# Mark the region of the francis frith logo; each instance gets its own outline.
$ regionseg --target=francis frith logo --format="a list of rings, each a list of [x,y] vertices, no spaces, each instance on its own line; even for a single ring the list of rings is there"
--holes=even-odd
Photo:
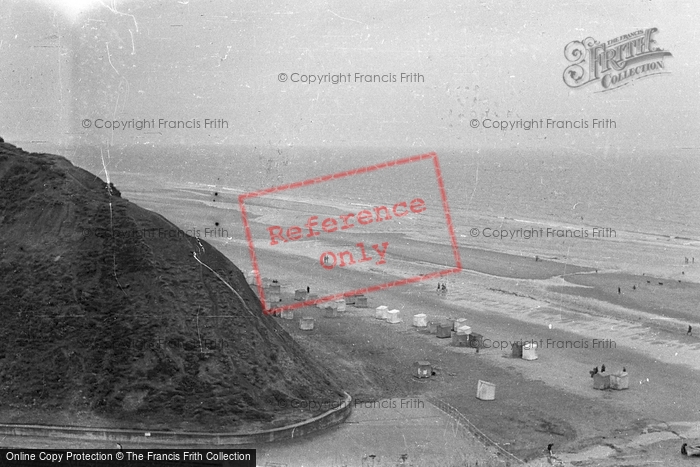
[[[638,79],[663,73],[669,73],[663,58],[672,57],[671,53],[658,47],[655,40],[656,28],[649,28],[635,31],[604,42],[600,42],[590,37],[580,41],[573,41],[566,45],[563,53],[570,64],[564,71],[563,78],[566,85],[572,88],[579,88],[588,84],[597,83],[602,87],[601,91],[609,91],[628,84]]]

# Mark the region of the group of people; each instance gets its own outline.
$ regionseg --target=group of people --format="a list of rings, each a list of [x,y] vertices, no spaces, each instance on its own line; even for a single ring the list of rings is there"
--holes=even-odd
[[[604,373],[606,370],[606,368],[604,364],[603,364],[600,369],[596,366],[593,370],[589,371],[592,379],[594,375],[599,373]],[[626,373],[626,367],[623,367],[622,372],[625,373]]]
[[[447,292],[447,287],[445,283],[438,283],[437,288],[437,292],[440,293],[440,292],[445,293]]]

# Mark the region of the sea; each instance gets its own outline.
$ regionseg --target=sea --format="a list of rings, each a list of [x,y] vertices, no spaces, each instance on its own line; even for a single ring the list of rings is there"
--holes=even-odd
[[[435,151],[449,208],[456,230],[464,234],[475,226],[497,225],[505,220],[529,226],[551,226],[571,228],[604,228],[678,239],[691,243],[700,242],[700,160],[698,151],[610,153],[591,154],[508,150],[476,150],[392,148],[273,147],[259,146],[156,146],[141,145],[109,148],[89,147],[64,148],[58,151],[77,165],[106,178],[105,167],[116,187],[137,190],[147,180],[185,185],[214,192],[246,193],[292,184],[345,171],[350,171]],[[367,206],[395,202],[420,190],[438,204],[437,174],[432,159],[316,184],[302,189],[282,190],[267,196],[341,206]],[[444,213],[436,213],[433,222],[444,224]]]

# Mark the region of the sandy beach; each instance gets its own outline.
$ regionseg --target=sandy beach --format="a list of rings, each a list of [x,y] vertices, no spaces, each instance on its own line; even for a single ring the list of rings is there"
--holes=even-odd
[[[700,395],[692,389],[700,385],[700,340],[685,333],[689,323],[700,333],[700,320],[695,309],[700,297],[700,264],[684,264],[682,258],[696,255],[693,242],[629,235],[628,243],[618,238],[570,248],[568,257],[528,243],[499,250],[458,236],[464,271],[444,277],[449,289],[446,297],[435,294],[435,280],[369,293],[369,309],[349,308],[340,318],[328,319],[315,307],[296,310],[297,316],[315,316],[317,325],[311,333],[299,331],[295,321],[281,320],[289,331],[317,360],[324,361],[350,394],[363,401],[415,395],[429,396],[448,402],[505,449],[526,461],[542,460],[548,443],[554,443],[561,458],[583,462],[576,465],[611,465],[639,452],[638,436],[660,430],[672,439],[656,439],[668,465],[673,465],[673,446],[680,447],[682,437],[695,436],[700,422]],[[383,269],[368,263],[327,271],[315,259],[319,245],[290,249],[257,248],[256,252],[263,276],[279,279],[287,301],[296,289],[308,287],[322,296],[455,266],[450,244],[421,241],[399,232],[371,234],[367,239],[389,238],[392,246]],[[228,228],[228,237],[206,238],[243,270],[250,269],[249,251],[241,230],[239,214],[232,195],[206,210],[202,208],[204,190],[172,188],[150,192],[122,190],[127,198],[162,214],[180,226],[204,226],[219,222]],[[455,348],[448,341],[411,327],[412,316],[423,312],[430,318],[466,318],[470,326],[493,344],[477,353],[473,349]],[[624,391],[594,391],[589,369],[605,364],[609,371],[628,370],[631,388]],[[510,357],[510,342],[530,339],[540,343],[539,360],[529,361]],[[427,359],[437,368],[436,377],[419,384],[409,373],[412,363]],[[400,310],[403,323],[394,326],[374,319],[374,307],[381,305]],[[474,398],[479,378],[497,384],[497,400],[487,403]],[[348,238],[330,238],[322,247],[333,248],[348,243]],[[266,226],[251,216],[251,228],[260,234]],[[598,251],[594,257],[587,255],[593,247]],[[299,219],[309,215],[300,210]]]

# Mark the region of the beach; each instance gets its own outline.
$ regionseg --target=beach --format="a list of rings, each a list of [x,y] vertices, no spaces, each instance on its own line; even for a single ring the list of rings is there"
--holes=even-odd
[[[364,401],[413,396],[433,397],[451,404],[503,448],[527,462],[543,458],[548,443],[554,443],[562,458],[593,449],[587,456],[605,463],[636,455],[635,440],[650,430],[671,433],[671,439],[655,440],[669,446],[697,428],[700,416],[700,395],[692,389],[700,384],[700,339],[685,333],[688,323],[700,332],[700,322],[696,309],[700,288],[700,263],[691,262],[696,252],[696,242],[625,231],[612,238],[569,240],[568,255],[562,255],[562,247],[524,241],[498,244],[464,236],[457,225],[457,239],[463,272],[368,293],[369,309],[350,308],[338,318],[326,318],[315,306],[296,309],[296,316],[316,317],[316,328],[311,332],[298,331],[297,321],[280,320],[299,343],[319,361],[323,361],[352,396]],[[455,266],[455,257],[449,242],[416,231],[387,230],[353,235],[328,236],[322,241],[278,248],[257,240],[255,252],[262,276],[279,280],[286,303],[293,303],[294,290],[308,288],[322,296],[428,274]],[[181,227],[210,225],[219,222],[228,227],[228,236],[205,238],[247,272],[252,269],[249,246],[241,231],[236,195],[218,191],[214,199],[209,188],[174,184],[146,191],[123,189],[124,197],[159,212]],[[426,313],[429,319],[466,318],[468,326],[489,340],[492,346],[479,350],[452,347],[448,339],[441,339],[412,327],[413,314]],[[319,250],[335,251],[360,239],[368,244],[383,239],[391,244],[384,266],[369,262],[326,270],[318,263]],[[611,371],[627,370],[631,388],[623,391],[595,391],[589,371],[604,364]],[[250,230],[263,239],[275,211],[267,202],[267,216],[254,204],[249,213]],[[316,208],[309,200],[297,199],[284,203],[282,218],[305,220]],[[539,358],[533,362],[511,357],[511,344],[516,341],[537,341]],[[417,382],[410,373],[413,362],[426,359],[440,370],[426,383]],[[374,319],[374,308],[381,304],[400,311],[403,322],[394,326]],[[479,379],[496,384],[496,401],[484,402],[474,396]],[[435,290],[437,282],[447,282],[448,294],[439,296]]]

